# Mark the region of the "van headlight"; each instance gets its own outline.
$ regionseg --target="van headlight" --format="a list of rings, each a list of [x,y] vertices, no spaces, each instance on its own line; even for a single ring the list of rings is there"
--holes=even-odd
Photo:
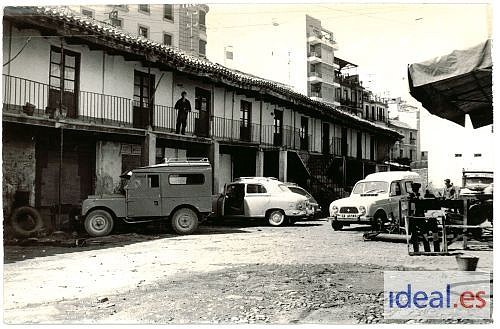
[[[330,216],[336,216],[338,212],[338,207],[334,205],[333,204],[330,208]]]
[[[359,211],[360,215],[362,215],[366,214],[366,210],[365,206],[359,206]]]

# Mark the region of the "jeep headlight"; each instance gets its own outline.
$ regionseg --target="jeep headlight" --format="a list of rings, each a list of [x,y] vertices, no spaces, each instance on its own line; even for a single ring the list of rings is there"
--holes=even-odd
[[[330,210],[330,216],[336,216],[336,215],[338,212],[338,207],[334,205],[331,205]]]
[[[360,215],[362,215],[366,214],[366,210],[365,206],[359,206],[359,211]]]

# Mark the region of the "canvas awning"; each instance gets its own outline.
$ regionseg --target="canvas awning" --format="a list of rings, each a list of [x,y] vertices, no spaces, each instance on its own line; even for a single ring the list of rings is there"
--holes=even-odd
[[[408,77],[410,94],[417,100],[431,113],[459,124],[465,127],[465,115],[469,114],[473,127],[477,128],[493,123],[492,86],[492,72],[491,39],[476,46],[465,50],[456,50],[449,54],[423,62],[409,65],[408,70]]]

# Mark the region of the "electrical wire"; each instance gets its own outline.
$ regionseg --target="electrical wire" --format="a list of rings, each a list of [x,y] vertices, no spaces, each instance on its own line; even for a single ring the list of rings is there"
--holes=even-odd
[[[8,61],[7,62],[2,65],[5,66],[9,64],[17,58],[25,48],[31,40],[32,37],[30,36],[22,47],[17,54]]]

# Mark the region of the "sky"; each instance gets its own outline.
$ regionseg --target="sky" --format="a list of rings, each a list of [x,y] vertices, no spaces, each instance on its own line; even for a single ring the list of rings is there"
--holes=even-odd
[[[224,64],[224,46],[232,45],[236,56],[239,50],[249,52],[251,56],[245,55],[245,62],[234,68],[250,73],[258,73],[263,61],[277,55],[275,50],[272,55],[265,49],[272,49],[283,42],[282,38],[293,38],[296,24],[306,25],[297,18],[308,14],[321,20],[322,27],[333,32],[339,47],[335,55],[358,65],[357,72],[363,81],[364,86],[384,97],[400,97],[414,105],[421,105],[408,94],[407,65],[445,55],[456,49],[465,49],[492,37],[492,6],[485,3],[448,3],[406,4],[402,3],[368,4],[353,3],[347,4],[323,3],[316,4],[211,4],[207,20],[207,55],[210,60]],[[431,169],[430,177],[439,187],[443,176],[450,175],[448,161],[451,153],[475,153],[490,154],[479,163],[477,159],[465,160],[456,166],[451,177],[459,185],[460,166],[473,167],[493,167],[493,135],[491,126],[473,130],[469,122],[463,127],[430,114],[425,110],[421,110],[421,150],[426,150],[440,165]],[[287,61],[286,52],[278,52],[279,60]],[[291,81],[279,81],[287,84]]]

